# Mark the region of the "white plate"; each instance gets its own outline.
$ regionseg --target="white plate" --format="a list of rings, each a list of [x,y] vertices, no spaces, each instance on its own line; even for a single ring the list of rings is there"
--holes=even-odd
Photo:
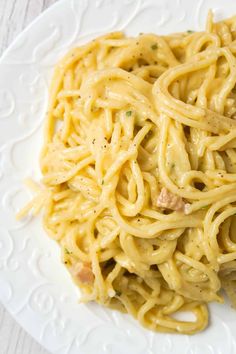
[[[2,58],[0,62],[0,299],[15,318],[31,335],[52,353],[63,354],[171,354],[236,354],[235,330],[236,326],[236,313],[229,306],[215,305],[211,306],[211,324],[207,330],[194,336],[159,334],[146,331],[129,316],[101,308],[94,304],[86,306],[77,304],[78,292],[60,261],[59,249],[56,244],[48,238],[42,228],[38,219],[28,219],[20,223],[15,221],[15,211],[30,198],[22,183],[22,179],[28,176],[38,177],[38,158],[42,137],[42,125],[47,101],[48,85],[53,66],[62,55],[71,47],[87,41],[102,33],[115,30],[125,30],[126,33],[136,35],[140,32],[168,33],[190,29],[203,29],[208,9],[212,7],[218,19],[236,14],[236,1],[230,0],[76,0],[63,0],[58,2],[41,16],[19,36]]]

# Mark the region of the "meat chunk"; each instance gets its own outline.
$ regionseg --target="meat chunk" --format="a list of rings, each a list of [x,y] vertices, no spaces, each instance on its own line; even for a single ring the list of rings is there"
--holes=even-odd
[[[84,284],[91,285],[94,281],[94,275],[92,271],[91,263],[84,263],[80,262],[76,264],[71,268],[71,272],[72,276],[78,279],[78,281]]]
[[[157,206],[160,207],[170,209],[176,211],[185,211],[185,204],[182,198],[174,194],[164,187],[161,190],[161,191],[157,200]]]

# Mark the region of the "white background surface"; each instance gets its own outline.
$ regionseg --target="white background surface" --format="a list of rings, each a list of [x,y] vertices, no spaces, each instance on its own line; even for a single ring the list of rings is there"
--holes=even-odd
[[[0,57],[3,52],[17,35],[36,17],[43,11],[57,0],[0,0]],[[0,354],[47,354],[48,352],[41,347],[35,340],[22,329],[5,309],[0,302]]]

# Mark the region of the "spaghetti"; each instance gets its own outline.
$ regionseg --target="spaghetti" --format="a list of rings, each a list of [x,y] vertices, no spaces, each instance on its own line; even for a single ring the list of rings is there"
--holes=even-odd
[[[38,190],[34,199],[18,216],[22,216],[31,209],[36,213],[43,207],[44,212],[43,221],[47,233],[61,245],[63,261],[82,291],[82,301],[95,301],[103,305],[131,314],[144,326],[152,330],[192,334],[204,329],[208,322],[207,303],[215,301],[224,302],[219,290],[224,287],[235,306],[236,268],[236,17],[214,24],[210,12],[205,32],[187,32],[164,36],[141,34],[136,38],[127,38],[120,31],[100,37],[86,45],[71,50],[57,65],[51,85],[44,144],[41,155],[42,187]],[[176,319],[175,313],[184,311],[191,312],[196,316],[194,322]]]

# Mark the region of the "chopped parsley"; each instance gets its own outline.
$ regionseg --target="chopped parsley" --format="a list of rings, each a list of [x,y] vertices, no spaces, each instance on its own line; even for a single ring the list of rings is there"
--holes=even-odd
[[[101,182],[102,186],[104,184],[104,180],[102,180]]]
[[[67,254],[71,254],[73,252],[71,252],[66,248],[64,250],[66,255]]]
[[[126,114],[127,118],[128,117],[132,115],[132,111],[127,111]]]
[[[187,33],[190,34],[194,33],[194,31],[192,30],[187,30]]]
[[[151,46],[152,51],[153,50],[157,50],[158,46],[156,43],[152,45]]]

